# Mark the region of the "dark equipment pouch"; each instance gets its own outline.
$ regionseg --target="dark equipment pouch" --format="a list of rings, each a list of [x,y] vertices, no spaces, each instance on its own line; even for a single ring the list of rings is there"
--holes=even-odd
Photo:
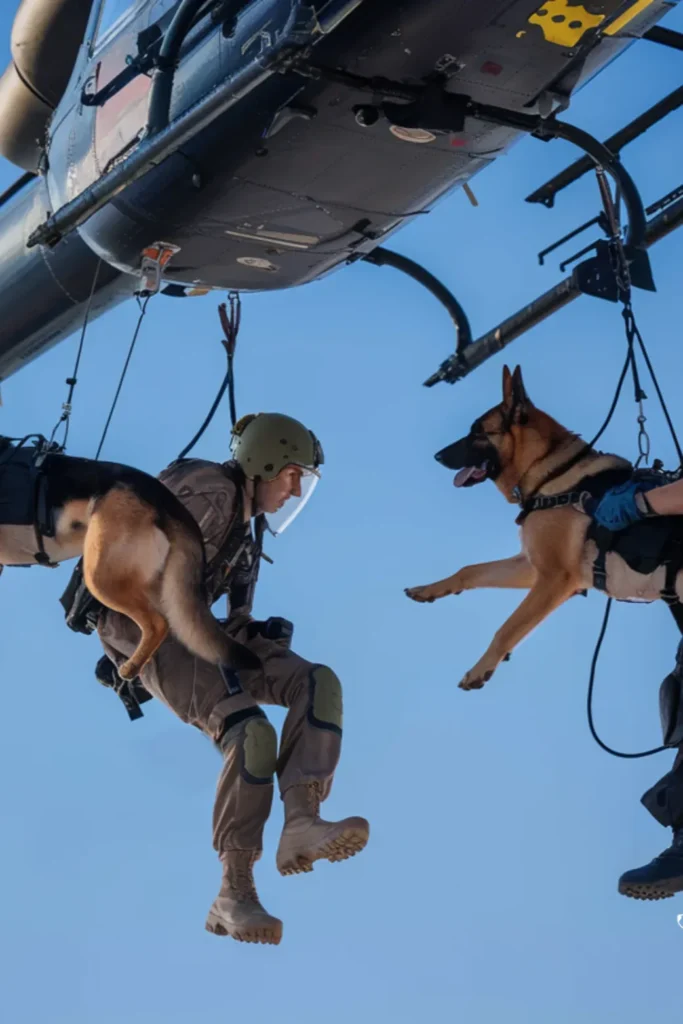
[[[95,631],[99,617],[104,607],[87,589],[83,577],[82,560],[80,560],[75,568],[64,592],[59,600],[65,612],[66,625],[75,632],[90,635]]]
[[[83,579],[82,560],[79,561],[60,600],[64,609],[67,626],[75,632],[90,635],[96,630],[100,614],[105,608],[87,589]],[[144,717],[140,705],[151,699],[152,695],[143,687],[139,680],[123,680],[118,674],[116,666],[105,654],[98,661],[95,671],[96,678],[103,685],[113,690],[121,700],[131,721]]]
[[[139,705],[152,699],[152,695],[147,691],[138,679],[132,680],[122,680],[118,673],[117,668],[107,655],[103,655],[96,664],[95,675],[97,679],[102,685],[113,689],[117,694],[123,703],[131,721],[143,718],[143,713]]]
[[[294,626],[292,622],[282,617],[271,617],[267,620],[250,622],[247,627],[247,638],[252,639],[258,635],[279,644],[287,649],[290,649],[294,630]]]

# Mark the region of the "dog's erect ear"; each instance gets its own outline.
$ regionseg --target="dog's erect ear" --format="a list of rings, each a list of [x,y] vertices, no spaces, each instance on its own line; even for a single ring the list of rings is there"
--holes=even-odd
[[[512,396],[515,405],[520,405],[527,404],[529,400],[522,377],[521,367],[518,365],[515,369],[512,378]]]
[[[503,405],[507,407],[511,407],[513,403],[513,375],[511,374],[508,366],[504,364],[502,382],[503,400]]]
[[[503,371],[503,407],[510,423],[527,423],[527,409],[530,404],[522,377],[521,369],[518,365],[512,374],[506,365]]]

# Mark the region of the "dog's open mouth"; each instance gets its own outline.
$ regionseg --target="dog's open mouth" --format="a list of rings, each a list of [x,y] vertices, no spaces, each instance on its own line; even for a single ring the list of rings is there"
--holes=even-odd
[[[463,487],[472,486],[487,479],[489,464],[487,460],[479,466],[465,467],[457,473],[454,479],[454,487]]]

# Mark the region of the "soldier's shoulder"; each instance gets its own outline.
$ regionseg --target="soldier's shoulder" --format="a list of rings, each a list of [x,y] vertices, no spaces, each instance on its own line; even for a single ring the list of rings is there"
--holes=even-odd
[[[231,463],[221,463],[208,460],[187,458],[172,461],[159,475],[159,480],[174,489],[180,484],[194,490],[234,490],[238,483],[238,479]]]

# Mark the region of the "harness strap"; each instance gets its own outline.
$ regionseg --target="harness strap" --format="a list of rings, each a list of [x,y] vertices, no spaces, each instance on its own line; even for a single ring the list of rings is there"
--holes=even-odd
[[[140,705],[152,699],[152,695],[146,690],[138,678],[131,680],[123,680],[118,674],[117,668],[107,655],[103,655],[98,661],[95,671],[96,679],[103,685],[113,689],[124,705],[130,720],[135,721],[145,716]]]
[[[606,555],[611,548],[614,532],[598,525],[593,521],[586,536],[595,541],[597,548],[597,554],[592,567],[594,589],[607,593]]]
[[[583,491],[572,491],[563,493],[556,495],[539,495],[530,499],[525,500],[522,511],[515,522],[519,523],[532,512],[540,510],[548,510],[560,507],[577,505],[581,505],[583,498],[587,496],[587,492]]]
[[[41,515],[41,504],[43,507],[42,512],[46,511],[44,499],[44,494],[46,481],[41,469],[34,465],[33,498],[34,521],[33,526],[37,549],[34,555],[36,563],[45,567],[56,568],[59,563],[51,561],[45,550],[44,541],[44,531],[45,517]]]
[[[672,542],[671,558],[666,562],[665,571],[665,583],[664,587],[660,593],[660,598],[671,607],[681,604],[676,589],[676,582],[677,576],[683,564],[683,554],[680,537]]]
[[[553,470],[544,478],[539,483],[527,496],[525,500],[525,504],[536,497],[540,489],[558,478],[578,464],[581,460],[593,450],[589,444],[585,444],[573,457]]]
[[[610,487],[620,484],[632,475],[632,470],[616,469],[609,469],[592,476],[585,477],[577,484],[577,490],[570,491],[555,495],[538,495],[536,490],[522,501],[522,510],[515,521],[520,525],[531,512],[569,506],[577,506],[582,510],[586,499],[601,497]],[[575,460],[570,464],[566,464],[560,468],[559,475],[569,470]],[[549,477],[539,486],[544,486],[551,481]],[[582,458],[584,453],[580,453]]]
[[[207,588],[213,597],[214,590],[220,596],[223,587],[234,566],[241,556],[244,548],[244,542],[239,541],[236,548],[235,543],[235,532],[237,525],[243,522],[244,514],[244,498],[243,487],[245,478],[240,468],[224,462],[221,467],[225,475],[236,485],[236,499],[232,517],[226,526],[223,542],[212,559],[208,563],[206,569]]]

